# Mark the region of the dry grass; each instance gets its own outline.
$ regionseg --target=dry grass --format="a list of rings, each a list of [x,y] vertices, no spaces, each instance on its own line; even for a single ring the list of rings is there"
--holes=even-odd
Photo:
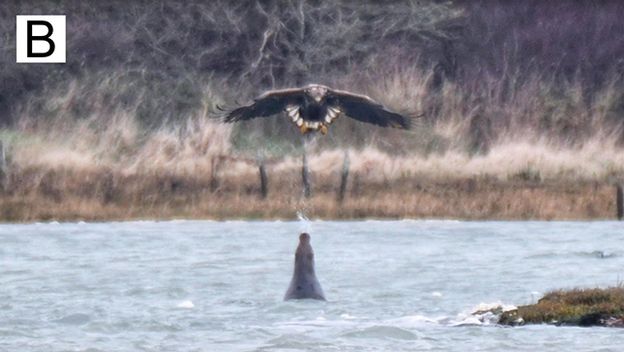
[[[298,210],[302,210],[312,218],[334,219],[365,218],[423,218],[506,219],[591,219],[612,217],[615,212],[612,186],[602,182],[542,181],[520,178],[501,180],[489,176],[457,177],[437,180],[426,176],[402,176],[398,178],[381,178],[360,166],[355,166],[351,174],[345,201],[340,203],[335,200],[339,177],[338,170],[327,169],[312,173],[313,185],[313,198],[302,199],[299,170],[280,164],[269,167],[269,197],[261,200],[257,170],[246,164],[231,168],[225,165],[215,181],[211,173],[157,172],[149,168],[142,172],[124,173],[105,166],[91,169],[82,169],[29,167],[9,172],[8,189],[0,197],[0,217],[10,221],[31,221],[45,219],[70,220],[93,220],[151,218],[271,218],[294,219]]]
[[[485,82],[482,90],[465,91],[449,82],[436,90],[430,86],[431,76],[417,69],[400,69],[391,65],[386,71],[380,63],[383,77],[375,87],[361,90],[397,110],[429,113],[409,132],[383,130],[340,118],[327,137],[320,137],[309,147],[309,161],[313,183],[313,198],[302,200],[299,147],[283,143],[283,135],[259,133],[252,125],[222,125],[210,117],[212,107],[225,94],[214,86],[206,85],[201,105],[191,114],[157,126],[146,127],[139,119],[141,103],[158,98],[116,76],[91,76],[85,81],[73,81],[63,89],[51,90],[24,108],[18,126],[0,132],[0,137],[8,147],[9,167],[0,202],[0,219],[22,222],[41,219],[109,219],[190,217],[195,218],[294,218],[297,210],[305,209],[310,217],[329,218],[389,217],[394,218],[435,217],[477,219],[583,219],[610,218],[615,214],[613,184],[624,176],[624,155],[618,127],[608,123],[621,95],[616,84],[604,88],[590,104],[583,99],[582,87],[571,84],[555,95],[553,86],[537,80],[526,80],[511,97],[501,98],[495,81]],[[345,202],[335,201],[345,151],[350,155],[350,175]],[[257,154],[268,157],[269,197],[260,200]],[[369,77],[353,74],[336,86],[364,87]],[[291,128],[277,118],[263,120]],[[125,104],[130,90],[139,98]],[[257,140],[239,140],[255,133]],[[299,138],[291,127],[294,143]]]

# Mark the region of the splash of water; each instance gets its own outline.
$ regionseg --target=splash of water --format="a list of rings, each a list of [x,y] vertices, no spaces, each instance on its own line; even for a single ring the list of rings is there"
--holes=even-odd
[[[306,214],[308,209],[308,199],[310,190],[305,188],[305,185],[309,185],[310,178],[307,160],[307,155],[310,148],[315,146],[316,142],[316,134],[312,134],[308,135],[305,135],[302,140],[302,175],[304,179],[304,187],[302,190],[302,196],[296,214],[298,220],[300,225],[300,232],[311,232],[311,222]]]
[[[310,221],[308,217],[305,215],[304,210],[300,209],[299,211],[298,209],[296,214],[299,221],[308,222]]]
[[[300,226],[300,232],[307,232],[307,233],[311,232],[311,222],[307,216],[306,217],[305,210],[303,209],[298,209],[296,213]]]

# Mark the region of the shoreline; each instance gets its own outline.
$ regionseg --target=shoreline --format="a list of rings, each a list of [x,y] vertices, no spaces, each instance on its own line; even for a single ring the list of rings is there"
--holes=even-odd
[[[469,220],[564,220],[568,221],[597,220],[616,220],[616,187],[609,182],[589,181],[543,181],[503,180],[481,177],[436,180],[412,177],[388,181],[361,180],[349,182],[344,201],[338,201],[335,181],[318,178],[312,188],[312,195],[308,200],[302,197],[300,184],[291,181],[296,175],[280,175],[270,186],[267,198],[263,199],[255,179],[232,178],[213,188],[208,180],[153,175],[148,177],[87,176],[61,172],[46,176],[35,186],[24,181],[29,175],[13,175],[8,187],[0,195],[0,222],[18,223],[44,221],[113,221],[190,219],[197,220],[296,220],[298,211],[303,211],[307,218],[329,220],[394,220],[398,219]]]
[[[165,222],[165,223],[188,222],[212,222],[216,223],[239,222],[268,222],[285,223],[302,221],[295,218],[226,218],[222,219],[202,218],[147,218],[141,218],[90,220],[75,219],[61,220],[52,219],[48,220],[16,221],[0,221],[0,225],[24,225],[47,224],[87,224],[110,223],[139,223],[143,222],[150,223]],[[482,222],[560,222],[564,223],[587,222],[613,222],[618,221],[613,219],[588,219],[590,220],[574,219],[540,220],[541,219],[521,220],[505,219],[481,220],[441,218],[369,218],[337,219],[325,219],[316,218],[306,220],[312,222],[391,222],[395,221],[402,222]]]

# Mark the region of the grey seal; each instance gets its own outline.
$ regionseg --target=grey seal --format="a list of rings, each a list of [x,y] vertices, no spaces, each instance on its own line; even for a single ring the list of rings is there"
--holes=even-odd
[[[295,258],[293,274],[289,287],[284,297],[284,300],[297,299],[309,299],[326,300],[323,291],[315,273],[314,254],[310,241],[310,235],[306,233],[302,233],[299,237],[299,243],[295,253]]]

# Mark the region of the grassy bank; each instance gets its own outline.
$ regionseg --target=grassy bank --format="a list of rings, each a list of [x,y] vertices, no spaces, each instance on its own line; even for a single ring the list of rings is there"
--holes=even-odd
[[[596,184],[535,184],[528,182],[503,182],[469,179],[450,182],[433,182],[405,181],[392,187],[382,184],[359,184],[363,189],[339,204],[331,185],[314,192],[314,196],[308,200],[301,199],[299,190],[290,189],[286,194],[281,192],[263,200],[256,195],[259,191],[255,185],[245,184],[232,191],[222,189],[212,192],[209,185],[198,180],[156,177],[150,182],[128,178],[110,178],[94,179],[72,186],[70,190],[62,190],[54,185],[71,182],[72,176],[47,173],[38,189],[4,194],[0,199],[0,216],[3,221],[72,220],[107,220],[188,218],[215,219],[247,218],[254,219],[296,219],[296,210],[303,210],[308,217],[326,219],[391,218],[522,219],[598,219],[613,218],[615,213],[612,186]]]
[[[425,156],[414,154],[398,155],[371,147],[360,149],[322,149],[322,138],[309,151],[309,165],[312,182],[312,197],[303,199],[300,155],[296,153],[264,159],[268,181],[268,196],[262,199],[257,160],[235,151],[228,141],[230,127],[199,119],[184,128],[165,130],[139,137],[129,121],[121,122],[98,134],[91,134],[81,123],[73,124],[66,135],[53,128],[50,133],[6,132],[2,135],[8,143],[8,165],[2,181],[3,190],[0,196],[0,219],[4,221],[133,219],[142,218],[239,218],[294,219],[298,210],[303,210],[311,218],[335,219],[368,218],[549,219],[612,219],[616,213],[614,181],[622,174],[623,156],[613,144],[595,142],[574,148],[561,148],[538,143],[508,143],[494,146],[487,155],[471,155],[453,151]],[[344,200],[340,203],[337,198],[345,152],[349,155],[349,175]]]
[[[577,289],[565,291],[554,291],[547,294],[535,304],[517,307],[518,309],[502,313],[499,323],[511,325],[520,323],[525,324],[549,324],[583,326],[624,326],[624,288],[619,286],[605,289]]]
[[[91,71],[78,78],[51,84],[18,106],[16,123],[0,130],[7,157],[1,180],[0,221],[137,219],[141,218],[295,218],[297,210],[304,210],[310,218],[370,218],[551,219],[603,219],[615,217],[614,184],[624,181],[624,148],[622,133],[622,83],[615,78],[597,87],[584,85],[581,80],[555,82],[542,75],[517,76],[512,88],[492,76],[470,88],[451,81],[436,83],[435,72],[390,60],[374,63],[378,71],[354,71],[328,80],[333,86],[367,94],[392,109],[415,117],[413,130],[407,131],[380,128],[342,117],[332,125],[328,136],[319,136],[307,146],[312,183],[312,198],[302,199],[301,170],[302,139],[298,131],[280,115],[233,125],[219,123],[215,117],[215,105],[243,103],[261,90],[256,87],[237,90],[224,79],[206,77],[195,82],[199,93],[188,107],[171,114],[171,119],[152,119],[148,108],[160,104],[168,92],[156,91],[145,77],[132,70]],[[349,174],[344,201],[336,201],[345,153],[349,155]],[[268,179],[268,197],[261,199],[258,160],[264,160]]]
[[[574,99],[574,87],[569,88],[569,96],[549,111],[552,100],[534,85],[527,86],[518,100],[497,108],[509,118],[496,128],[480,118],[480,112],[495,108],[498,100],[482,101],[471,111],[470,93],[449,84],[439,96],[441,120],[417,120],[414,129],[406,132],[372,127],[341,117],[326,136],[320,136],[307,146],[312,183],[312,198],[303,200],[301,178],[301,135],[279,116],[237,125],[224,125],[212,118],[211,107],[220,100],[218,91],[206,85],[202,106],[182,120],[148,128],[139,121],[141,99],[134,105],[109,107],[105,101],[121,91],[126,83],[105,80],[91,86],[76,81],[62,90],[50,91],[45,100],[37,100],[24,109],[18,125],[0,131],[7,155],[0,197],[0,219],[5,221],[134,219],[139,218],[295,218],[297,210],[305,209],[308,216],[328,219],[345,218],[576,219],[602,219],[615,217],[614,184],[624,179],[624,156],[619,127],[607,123],[616,97],[616,87],[605,89],[605,98],[590,106]],[[379,85],[387,90],[371,93],[391,106],[409,105],[435,93],[427,90],[427,76],[414,70],[411,76],[398,72]],[[345,153],[349,155],[349,173],[344,202],[336,201]],[[268,179],[268,197],[261,199],[258,160],[264,160]],[[580,133],[573,139],[563,137],[573,123]]]

